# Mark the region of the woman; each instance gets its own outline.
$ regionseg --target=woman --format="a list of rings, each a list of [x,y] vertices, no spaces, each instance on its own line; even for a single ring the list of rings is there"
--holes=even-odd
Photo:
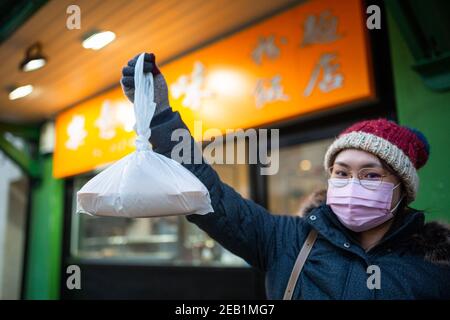
[[[279,216],[271,215],[266,209],[251,201],[244,199],[229,186],[222,182],[209,164],[182,164],[188,169],[208,188],[214,212],[204,215],[191,215],[186,218],[194,223],[227,249],[246,260],[250,264],[266,273],[266,289],[268,298],[281,299],[285,293],[286,287],[298,255],[309,234],[318,234],[292,292],[292,299],[450,299],[449,229],[436,223],[424,223],[424,213],[406,207],[416,196],[418,185],[417,170],[426,163],[429,151],[428,145],[422,134],[383,119],[357,123],[343,132],[328,149],[325,158],[325,167],[330,175],[325,203],[311,210],[303,217]],[[171,141],[172,130],[186,127],[177,112],[173,112],[169,106],[167,85],[155,62],[154,54],[145,54],[144,72],[154,73],[156,112],[151,124],[152,132],[151,142],[155,151],[170,157],[171,151],[177,142]],[[127,97],[133,102],[134,90],[134,68],[137,56],[123,69],[122,86]]]

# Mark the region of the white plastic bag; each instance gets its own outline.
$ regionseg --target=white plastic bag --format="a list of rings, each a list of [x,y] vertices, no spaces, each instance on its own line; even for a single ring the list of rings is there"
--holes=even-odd
[[[135,130],[137,134],[136,145],[137,151],[126,156],[107,168],[87,182],[77,193],[77,211],[98,216],[133,217],[148,217],[195,214],[205,214],[213,211],[208,190],[191,172],[175,161],[152,151],[149,141],[151,133],[149,125],[155,111],[153,84],[153,77],[151,73],[144,75],[143,70],[144,54],[140,54],[135,67],[135,91],[134,110],[136,117]]]

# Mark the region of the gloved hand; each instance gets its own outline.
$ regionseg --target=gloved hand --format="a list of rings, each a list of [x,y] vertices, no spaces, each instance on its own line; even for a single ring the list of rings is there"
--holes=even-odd
[[[153,53],[145,53],[144,58],[144,73],[152,72],[154,79],[154,97],[156,105],[155,116],[165,110],[170,108],[168,96],[168,91],[167,84],[163,76],[160,71],[156,65],[155,56]],[[120,82],[123,90],[128,99],[132,102],[134,102],[134,97],[135,87],[134,78],[135,66],[140,53],[132,59],[128,61],[128,65],[122,69],[122,77]]]

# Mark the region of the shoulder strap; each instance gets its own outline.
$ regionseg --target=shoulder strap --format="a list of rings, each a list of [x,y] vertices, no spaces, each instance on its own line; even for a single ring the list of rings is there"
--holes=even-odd
[[[295,286],[297,282],[300,273],[314,244],[316,240],[317,236],[317,231],[313,228],[309,233],[300,251],[290,276],[289,281],[284,294],[283,300],[291,300]]]

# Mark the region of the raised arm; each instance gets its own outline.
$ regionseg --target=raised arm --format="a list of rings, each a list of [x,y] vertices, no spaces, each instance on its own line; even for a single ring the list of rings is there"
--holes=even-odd
[[[178,141],[172,141],[172,132],[177,129],[184,129],[185,137],[191,142],[190,163],[180,163],[189,170],[206,186],[209,191],[214,212],[203,215],[191,215],[186,218],[198,226],[227,249],[246,260],[251,265],[262,270],[266,270],[275,257],[285,234],[286,228],[295,228],[293,219],[278,217],[270,214],[261,206],[240,196],[234,189],[221,181],[218,175],[210,165],[205,162],[194,164],[194,153],[199,151],[198,147],[194,141],[178,112],[173,112],[168,103],[167,86],[163,76],[155,66],[155,59],[153,55],[147,55],[145,61],[144,72],[153,71],[155,82],[155,101],[157,105],[156,115],[153,119],[151,124],[152,134],[150,140],[153,146],[154,151],[170,157],[173,148],[177,145]],[[122,86],[127,97],[132,101],[134,94],[134,84],[133,79],[135,62],[138,57],[134,57],[123,70]]]

